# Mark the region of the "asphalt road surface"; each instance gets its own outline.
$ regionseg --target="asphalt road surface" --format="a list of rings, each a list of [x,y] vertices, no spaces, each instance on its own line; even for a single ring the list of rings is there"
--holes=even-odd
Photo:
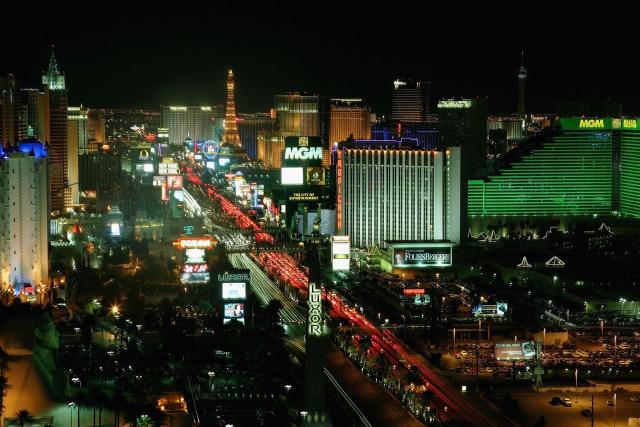
[[[404,408],[390,392],[369,380],[333,345],[328,345],[326,359],[326,366],[357,405],[364,413],[373,426],[395,426],[412,427],[425,426]]]
[[[542,416],[544,416],[548,426],[574,427],[584,427],[591,426],[591,418],[581,415],[581,411],[585,409],[591,409],[591,393],[578,394],[578,403],[575,402],[576,398],[576,393],[563,393],[551,392],[537,393],[533,391],[525,392],[510,392],[511,396],[517,399],[522,407],[527,419],[532,424]],[[614,408],[605,404],[605,400],[614,400],[611,393],[598,392],[593,394],[594,398],[594,426],[601,427],[614,426]],[[629,399],[634,393],[618,392],[615,427],[627,426],[629,417],[640,417],[640,402],[633,402]],[[572,407],[565,407],[561,405],[550,405],[550,401],[554,396],[570,398],[572,402]]]

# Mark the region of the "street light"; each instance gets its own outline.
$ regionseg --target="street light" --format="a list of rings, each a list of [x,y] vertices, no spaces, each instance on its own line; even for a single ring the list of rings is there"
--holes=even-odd
[[[211,371],[208,372],[209,380],[209,391],[213,391],[212,389],[212,385],[213,379],[215,376],[215,372]]]
[[[68,406],[70,410],[70,426],[73,427],[73,407],[77,404],[74,402],[70,402],[69,401]]]

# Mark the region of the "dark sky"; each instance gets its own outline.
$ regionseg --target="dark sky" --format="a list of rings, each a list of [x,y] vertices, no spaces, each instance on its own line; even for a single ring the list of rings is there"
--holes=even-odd
[[[146,7],[132,7],[109,11],[82,10],[82,14],[50,11],[40,16],[31,16],[29,24],[11,19],[2,28],[3,44],[0,59],[0,74],[14,73],[24,86],[37,86],[48,59],[50,43],[55,43],[58,60],[66,75],[71,102],[92,107],[156,107],[160,104],[224,103],[225,69],[231,65],[236,75],[236,102],[238,112],[265,111],[273,104],[273,94],[296,90],[305,90],[336,97],[364,97],[377,112],[389,112],[392,81],[397,75],[431,80],[435,97],[485,95],[489,97],[489,111],[495,114],[515,111],[516,102],[516,69],[519,64],[519,50],[524,47],[529,75],[527,91],[528,110],[550,112],[557,100],[601,101],[609,98],[622,103],[626,113],[640,112],[640,92],[637,85],[638,69],[636,62],[637,42],[601,26],[587,25],[580,18],[570,19],[539,10],[530,21],[522,24],[520,16],[508,17],[496,13],[497,19],[477,18],[461,19],[419,11],[414,14],[405,8],[400,17],[390,4],[390,10],[375,9],[375,3],[368,3],[367,14],[355,9],[346,14],[332,13],[290,15],[278,10],[257,11],[249,4],[237,2],[234,14],[223,8],[218,12],[194,5],[162,13],[153,11],[164,7],[159,3]]]

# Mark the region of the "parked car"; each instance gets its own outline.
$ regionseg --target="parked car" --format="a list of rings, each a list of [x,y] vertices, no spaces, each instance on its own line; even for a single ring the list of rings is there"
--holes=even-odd
[[[614,406],[614,404],[612,400],[606,400],[605,403],[608,406]]]
[[[561,397],[554,397],[550,400],[550,404],[555,405],[560,405],[562,402],[560,398]]]
[[[640,402],[640,395],[635,395],[631,397],[630,396],[630,400],[633,402]]]
[[[571,407],[572,405],[572,403],[570,399],[568,398],[562,398],[562,402],[561,402],[564,407]]]
[[[586,417],[591,417],[592,415],[592,411],[588,409],[585,409],[581,411],[581,415],[585,416]]]

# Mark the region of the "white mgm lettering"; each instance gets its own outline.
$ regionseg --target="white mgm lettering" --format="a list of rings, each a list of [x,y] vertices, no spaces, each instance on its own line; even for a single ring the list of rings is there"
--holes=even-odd
[[[322,160],[322,147],[287,147],[285,150],[285,160]]]

